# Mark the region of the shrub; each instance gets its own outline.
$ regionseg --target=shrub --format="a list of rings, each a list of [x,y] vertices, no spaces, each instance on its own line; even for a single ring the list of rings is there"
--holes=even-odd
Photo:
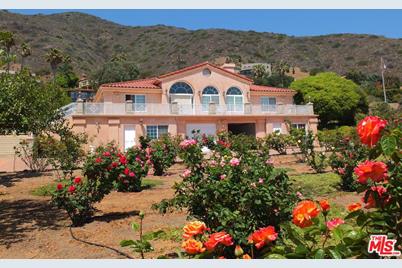
[[[367,149],[357,140],[354,140],[348,137],[344,137],[346,138],[341,139],[334,143],[332,149],[331,147],[332,152],[329,158],[329,163],[333,171],[341,177],[341,181],[340,186],[343,191],[355,191],[357,186],[354,179],[353,174],[354,170],[358,163],[367,157],[368,153]]]
[[[273,133],[266,136],[265,141],[265,146],[269,147],[267,148],[276,150],[279,154],[283,155],[286,154],[286,149],[291,145],[291,141],[290,136],[285,134],[280,134],[278,131],[277,133]]]
[[[180,156],[188,168],[182,175],[183,181],[174,186],[176,193],[174,198],[170,200],[163,200],[160,204],[155,204],[153,208],[157,208],[162,212],[167,212],[169,208],[186,209],[190,216],[202,221],[214,232],[218,232],[224,230],[233,237],[234,243],[247,245],[247,236],[259,228],[270,225],[278,227],[281,222],[289,219],[291,209],[290,205],[295,199],[295,195],[290,193],[290,183],[287,175],[282,171],[274,169],[266,157],[257,151],[252,154],[241,155],[236,151],[229,150],[212,152],[210,159],[204,159],[201,150],[202,145],[195,140],[185,140],[180,145],[181,149]]]
[[[44,154],[42,147],[44,144],[41,136],[35,136],[32,143],[31,143],[26,140],[21,141],[18,146],[14,148],[16,156],[20,158],[29,169],[34,172],[41,172],[45,171],[49,163],[47,159]]]
[[[84,163],[83,172],[85,178],[64,179],[60,181],[52,195],[52,202],[60,208],[65,209],[72,221],[73,225],[80,225],[88,221],[94,211],[93,205],[102,200],[115,186],[118,190],[127,191],[141,191],[141,184],[142,178],[148,173],[148,165],[146,160],[149,156],[145,151],[138,148],[132,148],[128,150],[126,154],[121,153],[113,143],[106,146],[101,146],[97,148],[94,154],[87,156]]]
[[[175,159],[177,155],[178,142],[178,138],[173,137],[169,135],[163,135],[160,139],[154,140],[150,142],[149,147],[151,149],[150,154],[150,160],[152,164],[154,171],[154,175],[158,176],[162,176],[167,170],[170,167],[174,164]]]

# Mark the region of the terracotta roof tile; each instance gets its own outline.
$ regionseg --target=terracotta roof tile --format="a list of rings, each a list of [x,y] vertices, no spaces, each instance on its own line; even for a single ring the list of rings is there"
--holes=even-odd
[[[235,76],[247,81],[252,82],[252,79],[251,79],[247,77],[227,70],[212,64],[208,62],[203,62],[198,64],[197,64],[180,69],[166,74],[161,75],[157,78],[163,78],[178,74],[191,70],[204,66],[208,65],[212,67],[220,70],[231,75]]]
[[[291,93],[295,93],[295,91],[291,89],[284,88],[280,88],[267,86],[255,85],[254,84],[250,86],[250,90],[252,91],[269,92]]]
[[[156,78],[149,78],[147,79],[133,80],[129,81],[117,82],[113,83],[103,84],[102,87],[107,87],[126,88],[151,88],[160,89],[160,81]]]

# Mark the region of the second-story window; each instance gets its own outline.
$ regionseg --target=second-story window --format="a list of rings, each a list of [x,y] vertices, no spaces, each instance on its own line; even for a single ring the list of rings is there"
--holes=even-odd
[[[229,111],[238,112],[242,112],[243,110],[243,97],[242,93],[240,89],[236,87],[232,87],[228,89],[226,93],[226,102],[227,110]]]
[[[205,88],[204,89],[202,92],[202,97],[201,101],[202,105],[202,110],[204,111],[208,111],[209,103],[213,102],[214,103],[218,105],[219,103],[219,95],[218,91],[215,87],[209,86]]]
[[[132,100],[133,104],[133,111],[144,112],[146,109],[145,95],[126,95],[126,101],[128,100]]]
[[[271,97],[267,97],[263,96],[265,97],[261,97],[261,110],[264,112],[275,112],[276,110],[276,98]]]

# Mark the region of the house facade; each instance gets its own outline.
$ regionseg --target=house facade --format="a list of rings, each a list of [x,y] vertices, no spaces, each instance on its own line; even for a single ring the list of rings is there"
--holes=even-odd
[[[156,138],[166,133],[191,137],[192,130],[199,130],[203,133],[213,135],[218,131],[224,130],[261,137],[276,131],[287,134],[287,121],[291,122],[294,127],[309,129],[316,133],[318,119],[314,114],[312,105],[293,105],[293,98],[295,91],[288,89],[254,85],[252,80],[235,72],[235,64],[227,64],[218,66],[205,62],[153,78],[105,84],[100,87],[94,98],[94,102],[84,102],[79,100],[65,108],[65,113],[74,129],[79,132],[86,132],[90,137],[92,147],[113,141],[119,144],[122,148],[128,148],[138,143],[139,137],[146,135],[152,138]]]

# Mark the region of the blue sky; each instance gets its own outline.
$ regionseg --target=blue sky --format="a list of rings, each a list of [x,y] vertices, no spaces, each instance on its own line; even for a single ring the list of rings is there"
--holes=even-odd
[[[134,26],[146,26],[160,24],[181,27],[189,29],[196,29],[219,28],[239,30],[252,30],[260,32],[271,32],[280,33],[297,36],[303,36],[320,35],[338,33],[356,33],[373,34],[396,38],[402,38],[402,10],[73,10],[95,15],[100,17],[120,24]],[[10,10],[13,12],[28,14],[49,14],[69,11],[67,10]]]

